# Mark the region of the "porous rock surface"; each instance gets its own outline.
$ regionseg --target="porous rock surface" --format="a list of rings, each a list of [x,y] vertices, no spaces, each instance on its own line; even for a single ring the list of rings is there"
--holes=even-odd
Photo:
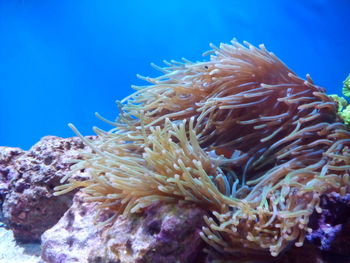
[[[201,252],[203,244],[199,234],[205,212],[201,209],[189,204],[180,203],[176,204],[165,204],[157,203],[145,209],[142,213],[126,216],[118,215],[115,221],[105,226],[98,225],[115,213],[108,210],[103,211],[100,215],[97,215],[96,203],[85,203],[82,194],[78,193],[75,197],[73,205],[65,214],[57,225],[44,233],[42,237],[42,262],[49,263],[71,262],[88,263],[140,263],[191,262],[199,262],[195,260]]]
[[[349,250],[350,242],[350,194],[343,196],[337,193],[330,193],[330,194],[322,196],[321,203],[322,213],[320,214],[315,213],[311,218],[309,226],[314,230],[306,236],[306,239],[317,247],[323,252],[331,253],[340,256],[350,256],[350,248]]]
[[[16,172],[14,169],[14,165],[17,158],[23,154],[25,154],[23,150],[19,148],[4,147],[0,147],[0,222],[4,221],[3,220],[3,215],[2,208],[3,202],[9,190],[9,185],[11,181],[11,180],[15,178]]]
[[[43,138],[28,151],[24,151],[18,148],[0,147],[0,205],[3,222],[12,230],[17,241],[28,242],[40,241],[40,237],[43,232],[55,224],[72,203],[73,193],[57,197],[53,196],[53,191],[54,187],[60,184],[60,179],[67,174],[71,165],[71,160],[79,158],[80,151],[86,147],[78,137],[64,139],[52,136],[47,136]],[[84,177],[84,173],[79,173],[76,177]]]

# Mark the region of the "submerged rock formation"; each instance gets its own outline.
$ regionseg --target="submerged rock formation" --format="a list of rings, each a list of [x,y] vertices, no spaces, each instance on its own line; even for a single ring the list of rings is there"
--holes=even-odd
[[[42,260],[46,263],[71,262],[88,262],[92,263],[107,262],[121,262],[125,263],[142,262],[152,262],[156,263],[169,262],[194,262],[203,247],[204,243],[199,234],[200,229],[204,222],[203,217],[205,211],[190,204],[164,205],[160,203],[149,206],[142,214],[125,217],[120,214],[113,223],[101,224],[113,215],[113,211],[105,210],[99,214],[96,208],[97,203],[85,203],[81,194],[77,194],[74,199],[73,205],[54,227],[44,233],[42,237]]]
[[[306,236],[307,240],[322,251],[341,256],[350,256],[350,252],[349,248],[350,242],[350,194],[343,196],[336,193],[331,193],[322,197],[321,200],[322,214],[314,214],[309,224],[313,231]]]
[[[72,157],[77,158],[82,145],[78,138],[65,139],[54,137],[45,137],[28,152],[17,148],[0,147],[0,171],[1,199],[5,204],[6,223],[16,234],[16,238],[21,241],[38,240],[42,232],[46,231],[42,236],[42,263],[89,262],[118,262],[122,263],[141,262],[213,262],[212,257],[202,252],[206,244],[199,238],[199,231],[203,223],[203,216],[205,211],[193,205],[180,203],[175,205],[158,203],[146,208],[143,213],[126,217],[121,214],[113,224],[99,225],[115,214],[107,209],[99,213],[96,202],[85,203],[81,193],[75,195],[73,202],[67,198],[73,197],[72,193],[63,200],[53,196],[45,185],[48,181],[47,175],[57,185],[60,179],[67,174],[69,165],[67,159]],[[343,197],[338,194],[332,193],[321,197],[322,214],[314,213],[311,217],[309,227],[314,230],[306,236],[307,241],[303,248],[295,248],[276,259],[261,258],[260,262],[271,262],[282,263],[297,262],[304,263],[307,257],[307,262],[332,263],[335,259],[339,262],[346,262],[349,257],[348,247],[349,231],[350,193]],[[32,212],[28,209],[24,209],[22,205],[30,207],[40,207],[42,212]],[[45,156],[53,156],[51,164],[45,163]],[[81,171],[76,177],[86,177],[86,171]],[[20,220],[19,215],[22,211],[27,215]],[[22,194],[19,190],[24,181],[25,186]],[[7,211],[19,211],[9,216]],[[39,201],[36,204],[29,201],[34,199]],[[53,216],[46,217],[45,211]],[[48,224],[42,224],[43,220],[47,220]],[[46,189],[46,191],[40,191],[34,189]],[[14,203],[10,200],[19,200]],[[223,262],[230,263],[229,259]],[[74,204],[68,209],[70,203]],[[29,180],[29,175],[34,176]]]
[[[46,230],[56,224],[65,211],[71,206],[74,193],[58,197],[53,196],[54,187],[60,184],[60,180],[69,170],[72,159],[77,159],[85,147],[79,139],[75,138],[71,138],[65,139],[51,136],[47,136],[42,139],[27,152],[17,148],[0,147],[0,205],[4,223],[13,230],[15,238],[19,241],[27,242],[40,241],[41,234]],[[77,175],[77,179],[82,178],[84,173]]]
[[[14,169],[15,163],[17,158],[23,154],[25,154],[23,150],[19,148],[4,147],[0,147],[0,220],[2,223],[4,219],[3,216],[3,208],[2,210],[3,203],[9,191],[9,185],[12,180],[16,177],[16,170]]]

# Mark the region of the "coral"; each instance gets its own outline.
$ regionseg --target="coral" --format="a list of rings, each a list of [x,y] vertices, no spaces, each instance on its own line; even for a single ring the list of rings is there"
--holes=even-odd
[[[158,263],[171,262],[196,262],[204,243],[199,234],[203,221],[205,210],[197,207],[193,204],[184,203],[180,204],[166,204],[156,203],[147,208],[143,213],[126,217],[120,216],[112,225],[108,226],[101,224],[91,227],[94,223],[100,223],[112,215],[111,211],[105,209],[96,220],[97,206],[96,202],[85,203],[82,193],[77,193],[74,197],[72,206],[54,227],[46,231],[42,236],[42,263],[73,262],[88,263],[95,262],[119,262],[123,263],[146,262]]]
[[[343,88],[342,93],[345,95],[343,96],[350,97],[350,74],[343,83]]]
[[[33,146],[27,152],[17,148],[0,147],[0,220],[5,222],[8,227],[12,230],[17,241],[26,242],[35,242],[40,241],[40,237],[43,232],[57,223],[59,219],[70,206],[72,202],[73,193],[63,196],[57,197],[53,196],[53,188],[58,185],[60,180],[70,169],[72,159],[78,159],[81,151],[90,151],[90,149],[84,146],[79,138],[69,138],[65,139],[52,136],[46,136]],[[84,178],[84,173],[80,173],[74,176],[74,179]]]
[[[209,215],[204,218],[207,226],[203,227],[201,235],[214,251],[243,259],[249,256],[270,253],[275,257],[293,244],[302,246],[306,233],[312,229],[308,227],[309,217],[315,211],[320,212],[320,195],[334,191],[343,195],[348,191],[350,164],[350,133],[337,113],[337,103],[325,93],[324,89],[314,84],[308,75],[306,81],[298,77],[275,56],[262,46],[256,48],[249,44],[242,45],[233,40],[231,45],[222,44],[206,54],[211,54],[209,61],[193,63],[189,61],[168,63],[166,68],[157,68],[165,74],[156,78],[143,78],[152,84],[145,87],[136,87],[136,92],[118,103],[120,114],[114,122],[105,120],[116,127],[108,132],[95,128],[98,138],[92,141],[84,137],[71,125],[73,129],[94,152],[84,154],[83,159],[73,166],[72,172],[89,167],[90,178],[84,181],[77,181],[66,176],[69,181],[55,189],[58,196],[80,187],[84,193],[88,194],[87,201],[99,201],[101,208],[108,207],[125,214],[136,213],[160,200],[166,203],[182,200],[194,203],[207,209]]]
[[[348,106],[340,113],[341,118],[342,118],[344,123],[349,125],[350,123],[350,105],[346,105]]]
[[[344,196],[334,193],[330,193],[330,194],[322,196],[321,200],[322,214],[314,214],[310,219],[310,226],[313,230],[312,233],[307,234],[306,239],[311,243],[317,246],[322,252],[329,252],[336,255],[345,256],[349,257],[350,253],[348,246],[350,239],[350,193]]]
[[[350,124],[350,105],[349,105],[344,97],[341,97],[335,94],[329,95],[330,99],[331,98],[337,103],[338,107],[338,114],[339,116],[346,125]]]
[[[338,114],[341,114],[344,109],[348,104],[345,98],[343,97],[341,97],[335,94],[330,95],[328,96],[330,97],[337,103],[338,107],[337,112],[338,110]]]
[[[2,223],[4,219],[3,216],[3,203],[9,191],[10,184],[12,180],[16,177],[17,177],[17,173],[15,169],[14,168],[14,164],[19,156],[21,156],[24,152],[21,148],[0,147],[0,220]]]
[[[338,105],[338,113],[343,122],[348,125],[350,124],[350,106],[345,98],[334,94],[330,95],[329,95]],[[344,96],[349,98],[350,94],[350,74],[345,81],[343,83],[343,87],[342,91]]]

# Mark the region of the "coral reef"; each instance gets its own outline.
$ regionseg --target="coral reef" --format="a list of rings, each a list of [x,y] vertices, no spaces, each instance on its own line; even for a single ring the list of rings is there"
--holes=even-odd
[[[308,241],[318,247],[322,251],[344,256],[350,256],[350,252],[344,244],[349,244],[350,240],[350,193],[344,196],[334,193],[322,196],[321,200],[322,214],[315,214],[311,217],[309,225],[313,232],[308,233],[306,237]]]
[[[42,236],[42,261],[45,262],[55,263],[62,262],[88,262],[87,259],[90,251],[93,246],[101,241],[101,233],[104,227],[92,226],[99,223],[99,219],[94,220],[97,212],[96,203],[83,203],[80,192],[74,196],[73,204],[55,226],[45,232]],[[101,218],[108,218],[109,216],[108,211],[104,211],[107,213],[102,213]]]
[[[341,97],[335,94],[331,94],[333,95],[329,95],[333,100],[337,102],[338,106],[338,114],[344,123],[348,125],[350,124],[350,106],[347,101],[344,97]],[[345,81],[344,80],[342,92],[345,97],[349,97],[350,95],[350,74]]]
[[[13,230],[16,240],[24,242],[31,242],[40,241],[41,234],[56,223],[72,203],[71,200],[74,193],[65,196],[53,197],[53,188],[58,185],[60,180],[69,170],[69,168],[72,164],[72,159],[78,159],[81,151],[90,151],[90,149],[85,147],[78,138],[74,138],[64,139],[52,136],[48,136],[43,138],[28,151],[24,151],[17,148],[9,148],[3,147],[0,150],[0,187],[0,200],[2,219],[8,227]],[[77,179],[84,179],[84,172],[73,176]]]
[[[21,149],[17,148],[4,147],[0,147],[0,220],[2,223],[4,219],[3,216],[3,212],[2,208],[4,200],[9,191],[9,185],[12,179],[16,178],[15,177],[16,172],[14,168],[14,164],[17,158],[23,154],[25,152]]]
[[[343,87],[342,93],[345,95],[343,96],[350,97],[350,74],[343,83],[344,84]]]
[[[145,209],[141,213],[124,216],[118,216],[113,224],[100,224],[116,212],[107,208],[100,211],[98,202],[85,202],[83,194],[78,192],[74,198],[72,207],[68,209],[58,223],[42,234],[42,253],[41,262],[49,263],[58,262],[108,262],[108,260],[118,260],[122,263],[131,262],[154,262],[166,260],[162,262],[218,262],[216,254],[206,255],[202,251],[205,242],[200,240],[199,230],[205,223],[203,219],[206,209],[200,209],[197,205],[184,203],[164,204],[158,202]],[[256,255],[253,262],[273,262],[277,263],[298,262],[345,262],[349,261],[348,250],[348,226],[350,193],[344,196],[334,193],[321,196],[320,204],[321,214],[315,212],[311,215],[308,227],[313,231],[306,234],[306,244],[300,248],[293,248],[275,258],[267,255]],[[17,158],[30,153],[16,148],[0,147],[0,159],[1,167],[0,180],[5,189],[5,193],[10,195],[17,189],[13,187],[8,188],[9,183],[14,184],[16,180],[22,180],[18,177],[12,177],[13,171],[23,160]],[[7,231],[0,226],[3,236],[1,240],[0,255],[4,257],[4,262],[22,262],[30,258],[31,262],[37,262],[38,258],[28,256],[37,254],[37,250],[33,253],[29,251],[27,246],[39,247],[39,244],[32,244],[14,243],[10,230]],[[81,150],[81,144],[77,138],[66,139],[54,137],[45,137],[39,144],[69,145],[72,147],[64,147],[57,152],[55,147],[44,147],[47,156],[51,148],[55,156],[52,166],[60,160],[67,160],[67,156],[74,156]],[[35,185],[45,184],[47,167],[43,158],[38,158],[36,163],[30,162],[31,165],[42,166],[35,176]],[[58,198],[50,196],[52,206],[45,209],[53,209],[60,207]],[[31,230],[42,229],[41,220],[32,220]],[[86,171],[81,170],[76,174],[76,178],[86,177]],[[68,169],[62,169],[58,174],[65,177],[68,173]],[[32,197],[40,200],[40,193],[36,191]],[[119,254],[112,252],[114,246],[118,247]],[[8,226],[17,229],[16,224],[9,222]],[[220,262],[232,262],[229,256]]]
[[[193,63],[189,61],[168,63],[168,68],[157,68],[165,74],[156,78],[143,78],[152,84],[145,87],[136,87],[137,91],[119,103],[120,113],[115,122],[107,121],[116,127],[108,132],[95,128],[99,139],[93,140],[86,139],[72,126],[75,131],[94,151],[83,155],[83,159],[73,166],[72,172],[88,168],[90,178],[81,182],[68,177],[68,183],[55,188],[58,196],[80,187],[88,196],[85,200],[100,202],[100,206],[124,212],[124,215],[139,212],[155,202],[175,203],[179,200],[191,202],[206,209],[210,215],[205,217],[206,226],[202,228],[201,236],[216,252],[244,260],[268,253],[277,256],[292,245],[302,246],[307,233],[313,231],[308,225],[310,216],[314,211],[321,212],[320,196],[334,191],[343,195],[348,191],[350,164],[350,133],[337,113],[337,101],[326,95],[324,89],[314,84],[308,75],[306,81],[299,78],[276,57],[262,46],[256,48],[248,43],[244,46],[233,40],[231,45],[221,44],[219,48],[213,46],[209,61]]]
[[[199,234],[205,212],[192,204],[166,204],[156,203],[149,207],[141,214],[128,217],[119,216],[117,220],[110,227],[100,223],[112,215],[111,211],[105,210],[97,216],[97,203],[85,203],[82,195],[78,193],[74,198],[73,205],[55,226],[42,235],[42,261],[46,263],[69,262],[121,262],[125,263],[146,262],[162,263],[167,262],[194,262],[201,250],[204,243]]]

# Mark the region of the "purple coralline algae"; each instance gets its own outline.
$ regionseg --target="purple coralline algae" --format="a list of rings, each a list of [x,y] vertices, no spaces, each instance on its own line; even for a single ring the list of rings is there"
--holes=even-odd
[[[143,213],[127,216],[119,215],[113,223],[102,223],[114,214],[108,210],[104,210],[99,214],[96,209],[97,203],[86,203],[82,194],[76,194],[72,206],[54,227],[44,233],[42,237],[42,262],[49,263],[72,262],[90,263],[109,262],[138,263],[147,262],[154,263],[177,262],[189,263],[198,258],[204,243],[199,234],[203,221],[204,210],[189,204],[180,203],[176,204],[167,204],[157,203],[145,209]]]
[[[309,242],[317,246],[322,251],[344,256],[350,256],[350,251],[349,247],[350,243],[350,194],[342,196],[337,193],[331,193],[322,197],[321,201],[322,213],[318,214],[315,213],[311,219],[310,226],[313,230],[313,231],[305,237]]]
[[[60,184],[60,180],[69,170],[72,159],[77,159],[85,146],[76,138],[72,138],[64,139],[47,135],[28,151],[23,151],[17,148],[1,147],[0,152],[0,203],[2,207],[3,222],[13,230],[16,240],[26,242],[40,241],[41,234],[46,230],[56,224],[65,211],[70,207],[74,193],[58,197],[53,196],[54,187]],[[79,174],[76,179],[84,175]]]

